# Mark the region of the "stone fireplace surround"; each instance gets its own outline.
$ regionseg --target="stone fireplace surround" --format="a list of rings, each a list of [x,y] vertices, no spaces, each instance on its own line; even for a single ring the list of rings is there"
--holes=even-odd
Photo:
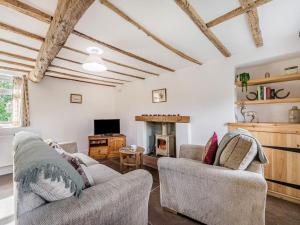
[[[177,115],[178,116],[170,116],[158,115],[154,116],[136,116],[137,130],[137,145],[141,146],[145,148],[145,155],[153,151],[149,147],[152,145],[150,136],[154,134],[161,134],[162,130],[162,124],[167,122],[168,134],[176,135],[176,156],[178,158],[180,145],[185,144],[191,144],[191,132],[190,117]]]

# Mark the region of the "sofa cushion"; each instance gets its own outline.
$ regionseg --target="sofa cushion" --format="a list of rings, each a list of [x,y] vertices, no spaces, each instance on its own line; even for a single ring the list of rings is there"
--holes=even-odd
[[[79,159],[88,167],[92,165],[99,164],[99,162],[82,153],[73,153],[72,155]]]
[[[70,197],[75,193],[71,191],[71,185],[68,187],[66,187],[65,182],[61,177],[57,180],[53,180],[50,178],[45,178],[44,172],[41,172],[38,177],[38,180],[34,183],[30,183],[30,185],[32,192],[33,192],[41,197],[47,201],[51,202],[54,201],[61,200]],[[70,180],[66,182],[71,182],[71,180]]]
[[[96,164],[88,167],[86,168],[89,170],[89,174],[92,176],[95,185],[106,182],[116,177],[120,176],[122,175],[118,172],[104,165],[100,164]]]
[[[218,148],[218,138],[216,133],[214,132],[212,137],[210,138],[205,147],[204,151],[202,155],[202,160],[204,163],[212,165],[214,163],[216,152]]]
[[[251,137],[240,135],[238,135],[231,140],[224,149],[220,157],[220,165],[228,168],[241,170],[245,170],[250,164],[254,159],[257,154],[257,145],[255,140]]]
[[[92,186],[89,179],[88,178],[85,171],[82,167],[84,165],[81,160],[78,159],[72,155],[66,154],[64,153],[60,155],[64,158],[64,159],[68,161],[80,175],[82,177],[84,184],[84,188],[88,188]]]

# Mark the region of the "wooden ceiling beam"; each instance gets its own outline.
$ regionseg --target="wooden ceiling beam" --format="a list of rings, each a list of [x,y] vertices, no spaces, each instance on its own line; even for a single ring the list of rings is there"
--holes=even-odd
[[[39,82],[43,77],[48,67],[59,52],[62,47],[73,30],[75,26],[81,17],[84,13],[95,0],[84,0],[86,1],[78,0],[58,0],[57,6],[52,20],[46,36],[44,41],[40,49],[36,62],[35,68],[30,72],[29,77],[33,82]]]
[[[157,76],[159,76],[159,74],[144,70],[134,67],[124,64],[105,58],[102,58],[102,60],[113,64],[121,66],[127,68],[131,69],[145,73]],[[71,51],[72,51],[88,56],[88,53],[84,52],[80,50],[76,49],[66,46],[62,47],[66,49],[67,49]]]
[[[54,73],[66,76],[69,76],[75,78],[85,79],[93,81],[106,83],[115,84],[123,84],[121,83],[111,82],[99,79],[96,79],[82,76],[68,73],[57,71],[53,71],[55,70],[48,69],[47,72]]]
[[[14,65],[26,67],[32,69],[34,68],[34,66],[26,64],[21,63],[8,60],[2,59],[0,59],[0,63],[1,62]]]
[[[87,73],[77,70],[70,69],[65,67],[59,66],[58,66],[51,64],[50,67],[57,68],[57,69],[61,69],[73,72],[80,73],[90,76],[85,78],[88,78],[94,80],[103,81],[101,82],[106,82],[114,84],[118,84],[120,85],[124,84],[124,83],[112,81],[102,80],[97,78],[101,78],[102,77],[93,74]],[[95,77],[93,78],[90,77]]]
[[[4,70],[11,71],[20,72],[29,73],[30,71],[22,69],[12,67],[0,66],[0,70]]]
[[[187,14],[194,23],[202,32],[211,42],[224,56],[229,57],[231,56],[231,53],[229,51],[220,41],[214,34],[207,26],[203,19],[200,16],[188,1],[189,0],[175,0],[175,1],[180,8]]]
[[[127,51],[123,50],[119,48],[109,44],[96,39],[92,37],[82,33],[75,30],[71,33],[73,34],[90,41],[101,45],[125,55],[136,59],[143,62],[160,68],[168,71],[175,72],[175,70],[162,65],[146,59],[144,58]]]
[[[129,74],[116,71],[112,70],[109,70],[108,68],[107,72],[115,73],[116,74],[125,76],[134,78],[139,79],[144,79],[146,78],[134,75]],[[82,63],[77,61],[72,60],[61,57],[55,57],[58,59],[70,62],[75,64],[82,65]]]
[[[215,26],[226,21],[235,17],[243,14],[249,11],[267,3],[273,1],[271,0],[257,0],[250,4],[249,4],[245,7],[239,7],[221,16],[214,19],[206,24],[208,28]]]
[[[35,18],[43,22],[51,23],[52,17],[49,15],[45,13],[22,2],[15,0],[0,0],[0,4],[15,10],[27,15]]]
[[[154,66],[168,71],[174,72],[175,70],[159,64],[151,61],[139,56],[127,51],[123,50],[119,48],[109,44],[101,41],[89,36],[75,30],[74,29],[72,33],[80,37],[85,39],[96,43],[101,45],[125,55],[136,59],[143,62]],[[5,6],[7,6],[34,18],[41,20],[42,13],[38,17],[36,13],[32,12],[34,8],[24,3],[19,2],[21,1],[14,0],[8,5]],[[44,15],[43,21],[49,23],[53,20],[49,21],[48,20],[49,17],[54,18],[49,15],[46,16]],[[22,11],[20,5],[21,3],[23,6]],[[0,5],[1,4],[5,5],[5,4],[0,1]],[[92,0],[88,0],[86,2],[90,1]],[[1,25],[0,23],[0,27],[1,29]],[[76,0],[71,0],[74,1]],[[81,1],[84,2],[86,1]]]
[[[12,32],[28,37],[39,41],[44,41],[44,38],[40,36],[29,32],[19,28],[0,22],[0,29],[2,29]]]
[[[249,28],[256,46],[256,47],[260,47],[263,46],[263,40],[261,31],[259,23],[259,18],[257,8],[253,8],[246,12],[247,13],[247,17]],[[239,0],[242,7],[242,8],[246,8],[254,4],[253,0]]]
[[[23,56],[16,54],[11,53],[4,51],[0,51],[0,55],[3,55],[18,59],[24,60],[27,61],[34,62],[37,61],[33,58]]]
[[[202,65],[202,63],[195,59],[178,50],[167,43],[148,30],[143,26],[134,20],[130,17],[124,12],[111,3],[110,1],[106,0],[100,0],[101,3],[121,17],[136,27],[154,40],[161,45],[166,48],[180,57],[184,59],[197,64]]]
[[[47,77],[55,78],[57,79],[68,80],[78,82],[91,84],[110,87],[116,87],[113,85],[108,85],[95,82],[85,81],[87,80],[81,80],[73,78],[64,77],[46,74],[44,75]]]
[[[11,41],[6,39],[0,38],[0,42],[2,42],[17,46],[30,50],[32,50],[38,52],[39,50],[39,49],[28,46],[18,43]]]

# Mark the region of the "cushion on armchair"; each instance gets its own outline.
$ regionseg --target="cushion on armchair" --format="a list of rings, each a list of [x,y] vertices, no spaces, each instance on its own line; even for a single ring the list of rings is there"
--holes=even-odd
[[[204,151],[202,155],[202,160],[204,163],[212,165],[214,162],[216,154],[218,147],[218,138],[216,133],[214,132],[212,137],[210,138],[205,147]]]
[[[257,154],[257,145],[255,140],[251,137],[246,136],[242,135],[238,135],[229,141],[229,142],[222,152],[220,158],[220,165],[228,168],[241,170],[245,170],[250,164],[253,161]]]

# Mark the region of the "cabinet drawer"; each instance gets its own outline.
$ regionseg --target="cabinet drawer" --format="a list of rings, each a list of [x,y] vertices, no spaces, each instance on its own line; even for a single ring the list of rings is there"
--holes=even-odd
[[[296,134],[292,134],[276,133],[272,133],[251,131],[252,134],[260,141],[262,145],[270,146],[283,147],[296,148],[300,148],[300,135]]]
[[[108,154],[108,148],[106,147],[91,147],[90,150],[90,155],[99,155]]]

